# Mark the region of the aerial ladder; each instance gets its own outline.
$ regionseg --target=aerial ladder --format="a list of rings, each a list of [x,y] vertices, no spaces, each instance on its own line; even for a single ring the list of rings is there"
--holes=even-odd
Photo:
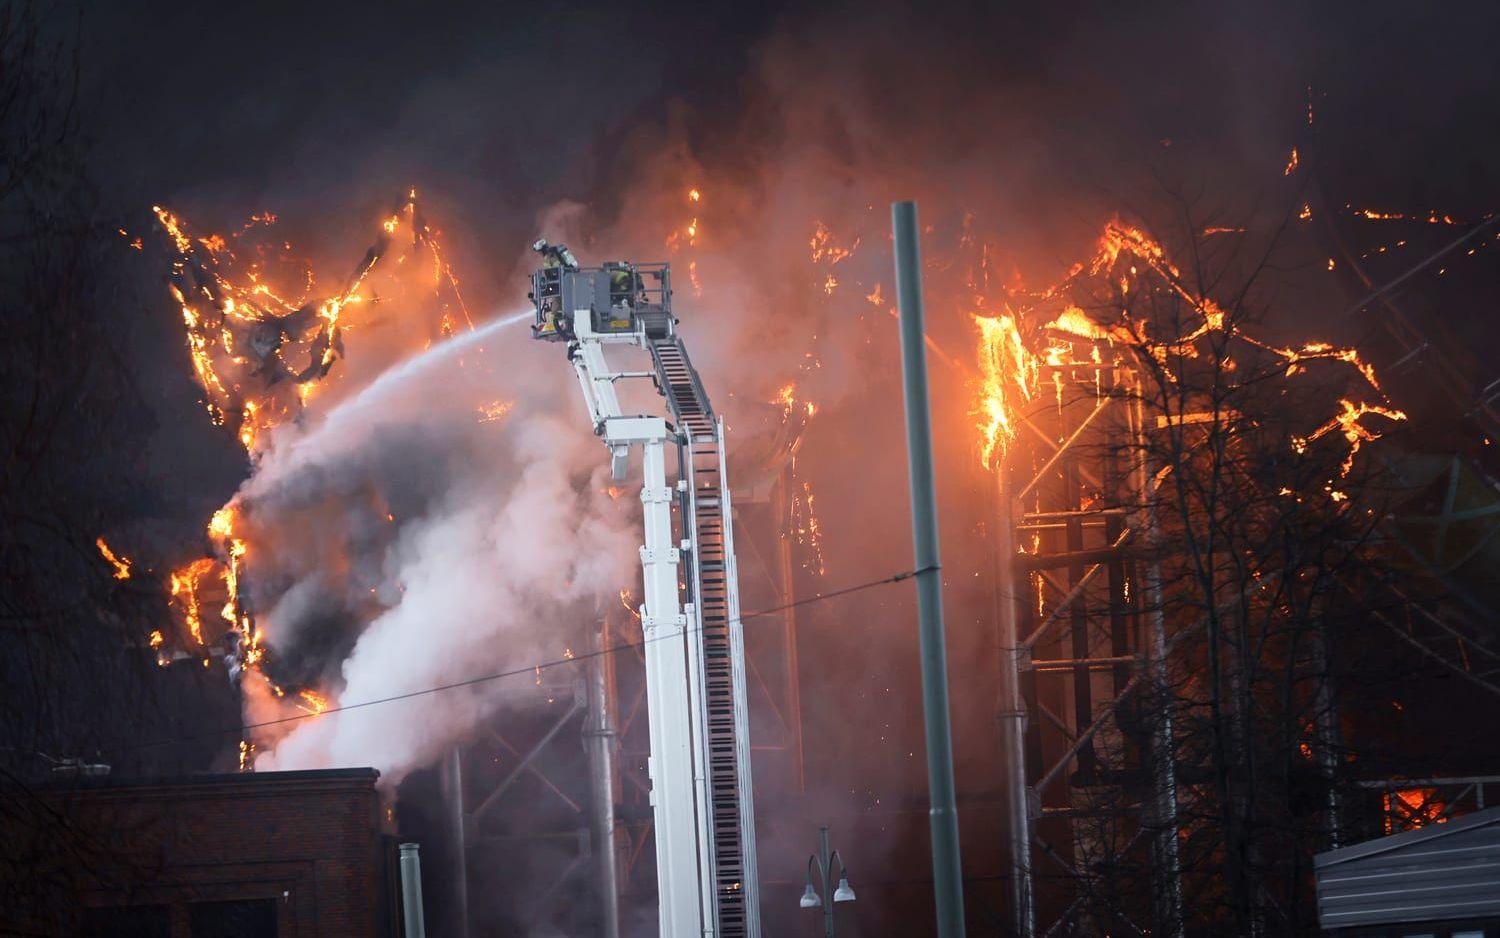
[[[624,481],[636,446],[642,452],[644,542],[640,549],[644,586],[640,615],[643,633],[650,746],[649,762],[662,938],[758,938],[760,931],[744,654],[722,419],[716,415],[675,325],[669,265],[616,263],[582,269],[566,249],[538,244],[547,264],[533,273],[534,338],[565,344],[594,432],[610,451],[612,478]],[[667,415],[622,413],[617,383],[650,380],[665,400]],[[645,350],[650,369],[616,370],[605,351]],[[675,451],[675,484],[668,484],[669,454]]]

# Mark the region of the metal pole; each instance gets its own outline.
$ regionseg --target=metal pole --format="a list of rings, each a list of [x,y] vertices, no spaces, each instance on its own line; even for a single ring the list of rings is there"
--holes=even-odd
[[[469,931],[468,914],[466,824],[463,793],[462,746],[454,746],[446,763],[443,782],[451,811],[450,817],[454,864],[454,892],[455,906],[453,917],[456,938],[467,938]]]
[[[1035,932],[1034,892],[1031,859],[1031,819],[1027,788],[1025,754],[1026,709],[1021,688],[1021,669],[1018,630],[1014,528],[1016,509],[1007,486],[1008,462],[1003,462],[996,472],[997,621],[1000,656],[998,716],[1005,775],[1004,794],[1009,831],[1011,874],[1012,925],[1017,938],[1032,938]]]
[[[786,682],[786,720],[790,733],[798,794],[805,793],[805,763],[800,695],[800,668],[798,662],[798,650],[795,588],[792,557],[792,538],[780,537],[777,544],[777,586],[779,593],[777,604],[783,607],[783,641]],[[773,515],[779,530],[790,530],[787,493],[792,483],[791,463],[782,469],[777,482],[773,487]]]
[[[1141,501],[1140,514],[1133,519],[1132,527],[1143,529],[1151,558],[1141,569],[1147,622],[1146,649],[1154,715],[1151,730],[1150,762],[1153,792],[1149,821],[1154,827],[1154,914],[1157,934],[1169,938],[1181,938],[1184,932],[1184,902],[1179,845],[1179,801],[1176,774],[1176,738],[1164,608],[1165,602],[1158,556],[1163,539],[1156,513],[1157,492],[1153,487],[1144,432],[1146,410],[1137,384],[1135,407],[1131,410],[1133,443],[1136,451],[1134,472],[1137,496]]]
[[[825,928],[825,938],[834,938],[834,904],[832,896],[833,888],[831,877],[831,858],[829,842],[829,828],[823,825],[820,829],[820,845],[819,864],[822,880],[822,900]]]
[[[403,926],[403,938],[425,938],[425,927],[423,911],[419,843],[403,843],[399,845],[402,892]]]
[[[959,836],[955,800],[941,583],[934,470],[931,437],[916,204],[908,201],[892,204],[896,278],[899,307],[920,642],[935,896],[938,933],[943,938],[960,938],[965,934]]]
[[[1329,666],[1329,638],[1327,620],[1320,616],[1313,646],[1319,673],[1315,699],[1316,714],[1315,719],[1319,769],[1326,787],[1324,823],[1327,849],[1336,849],[1342,846],[1342,800],[1337,786],[1339,767],[1339,725]]]
[[[603,927],[600,933],[607,938],[619,938],[619,894],[615,834],[614,789],[613,784],[616,735],[608,710],[604,658],[607,651],[601,634],[595,633],[593,644],[596,653],[589,663],[588,686],[587,690],[589,713],[584,732],[591,774],[593,845]]]

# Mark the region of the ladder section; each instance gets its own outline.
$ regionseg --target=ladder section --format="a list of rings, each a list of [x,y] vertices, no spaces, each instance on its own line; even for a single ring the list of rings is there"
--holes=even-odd
[[[693,437],[716,437],[717,430],[713,412],[697,372],[692,366],[681,340],[674,336],[667,339],[651,341],[650,348],[656,371],[658,387],[667,399],[669,409],[678,428]]]
[[[651,343],[659,382],[679,431],[687,435],[686,458],[690,497],[687,510],[690,517],[696,591],[695,600],[702,641],[706,735],[705,743],[718,937],[725,938],[754,938],[759,934],[753,868],[753,817],[748,810],[749,786],[748,731],[743,698],[742,648],[737,647],[737,601],[728,498],[719,434],[720,429],[681,341],[673,338]]]

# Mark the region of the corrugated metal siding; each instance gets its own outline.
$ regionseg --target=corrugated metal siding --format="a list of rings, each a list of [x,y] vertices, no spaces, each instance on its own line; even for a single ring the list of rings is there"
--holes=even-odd
[[[1326,929],[1500,916],[1500,809],[1491,809],[1441,824],[1319,855],[1316,859],[1320,924]]]

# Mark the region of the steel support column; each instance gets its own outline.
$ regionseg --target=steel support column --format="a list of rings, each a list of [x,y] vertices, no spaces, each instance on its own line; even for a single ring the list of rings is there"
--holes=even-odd
[[[607,938],[619,938],[619,888],[617,863],[614,778],[615,774],[616,734],[607,705],[607,692],[604,660],[607,654],[602,633],[594,633],[592,645],[593,655],[588,663],[587,689],[588,710],[584,731],[591,778],[590,824],[601,919],[599,934]]]
[[[1031,799],[1027,784],[1026,729],[1027,711],[1021,688],[1021,655],[1030,653],[1020,646],[1017,608],[1020,597],[1016,576],[1014,526],[1017,509],[1006,486],[1008,463],[1003,462],[995,475],[996,533],[995,547],[996,571],[997,640],[1000,662],[997,716],[1000,732],[1000,748],[1003,765],[1008,847],[1011,869],[1012,932],[1019,938],[1032,938],[1035,933],[1034,885],[1031,858]]]

